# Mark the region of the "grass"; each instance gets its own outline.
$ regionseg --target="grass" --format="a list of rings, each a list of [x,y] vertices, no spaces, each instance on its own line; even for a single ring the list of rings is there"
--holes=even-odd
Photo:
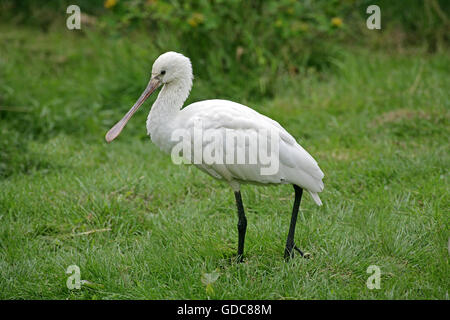
[[[344,51],[323,74],[311,70],[296,76],[281,75],[274,83],[277,94],[274,98],[253,98],[249,96],[232,97],[279,121],[318,161],[325,174],[324,206],[320,208],[305,194],[297,225],[296,244],[313,256],[308,260],[297,257],[287,264],[282,260],[294,193],[290,186],[272,187],[244,186],[243,196],[248,222],[244,264],[233,262],[237,246],[237,220],[233,194],[229,187],[188,166],[176,166],[149,141],[145,134],[145,112],[141,110],[116,142],[107,145],[102,138],[105,132],[135,100],[144,86],[151,62],[159,53],[149,44],[131,40],[109,40],[95,34],[79,37],[21,29],[7,30],[0,36],[11,41],[1,46],[0,115],[4,139],[17,136],[16,149],[6,149],[5,174],[0,184],[0,299],[448,299],[449,279],[449,222],[448,163],[450,64],[448,52],[426,55],[420,49],[402,54],[361,50]],[[68,290],[66,269],[73,264],[80,266],[81,278],[94,284],[77,290]],[[208,86],[208,79],[196,79],[190,101],[219,97]],[[370,264],[381,268],[381,289],[369,290],[366,286]],[[203,274],[219,272],[219,278],[207,289],[201,281]],[[223,83],[232,83],[233,75],[223,74]],[[29,111],[18,112],[18,106]]]

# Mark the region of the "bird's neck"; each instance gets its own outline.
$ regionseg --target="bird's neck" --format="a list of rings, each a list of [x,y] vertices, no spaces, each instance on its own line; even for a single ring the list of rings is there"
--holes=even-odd
[[[190,92],[192,85],[192,79],[186,78],[188,79],[181,79],[165,84],[161,90],[156,101],[154,102],[147,119],[147,130],[149,135],[152,136],[155,131],[162,125],[168,125],[176,116],[182,107]]]

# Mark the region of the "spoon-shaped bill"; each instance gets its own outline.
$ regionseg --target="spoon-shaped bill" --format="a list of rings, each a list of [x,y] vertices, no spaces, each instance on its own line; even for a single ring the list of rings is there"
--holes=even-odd
[[[122,119],[113,126],[106,134],[105,138],[108,143],[114,140],[121,132],[129,120],[133,115],[139,108],[148,97],[161,85],[161,81],[156,78],[152,78],[148,83],[147,87],[133,106],[125,115]]]

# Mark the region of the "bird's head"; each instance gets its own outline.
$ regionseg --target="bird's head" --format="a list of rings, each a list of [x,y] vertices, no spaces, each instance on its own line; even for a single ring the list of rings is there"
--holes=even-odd
[[[166,52],[158,57],[153,64],[150,80],[146,88],[134,105],[121,120],[108,131],[105,137],[106,141],[109,142],[113,141],[121,132],[129,120],[149,96],[162,85],[181,85],[190,88],[193,80],[192,67],[190,60],[182,54],[174,52]]]
[[[152,73],[151,78],[159,80],[163,84],[167,84],[172,82],[185,81],[192,81],[193,77],[192,72],[192,67],[190,59],[179,53],[173,52],[166,52],[158,57],[155,61],[152,67]]]

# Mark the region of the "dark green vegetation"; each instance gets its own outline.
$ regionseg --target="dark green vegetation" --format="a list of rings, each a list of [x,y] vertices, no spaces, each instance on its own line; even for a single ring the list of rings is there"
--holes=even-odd
[[[295,57],[284,57],[279,45],[255,36],[255,48],[247,41],[247,53],[261,45],[265,64],[251,56],[237,60],[235,47],[205,44],[195,51],[194,40],[177,40],[189,34],[188,28],[170,39],[169,29],[159,39],[144,32],[138,22],[108,32],[96,25],[79,32],[64,29],[64,19],[44,27],[33,21],[16,20],[0,26],[0,243],[0,299],[42,298],[46,299],[237,298],[301,299],[305,298],[420,299],[447,299],[449,286],[449,256],[447,245],[449,235],[448,146],[450,109],[450,57],[443,36],[431,37],[424,28],[417,32],[409,23],[415,11],[413,6],[406,16],[386,26],[401,25],[407,28],[375,35],[366,30],[364,20],[357,20],[368,43],[352,43],[345,31],[334,30],[325,48],[310,46],[306,35],[299,41]],[[146,137],[145,120],[153,98],[134,116],[118,140],[107,146],[103,135],[135,101],[147,83],[152,62],[162,52],[170,49],[184,52],[192,57],[196,79],[188,103],[201,99],[226,98],[244,103],[281,123],[317,159],[326,176],[321,209],[305,193],[297,226],[296,243],[313,257],[308,260],[297,257],[285,264],[283,254],[293,199],[293,187],[244,187],[242,193],[248,221],[244,264],[234,263],[237,244],[236,211],[232,190],[191,167],[173,165]],[[81,278],[90,282],[79,290],[67,290],[65,270],[74,263],[81,268]],[[369,290],[366,286],[369,265],[381,267],[381,290]],[[101,25],[124,16],[119,12],[98,19]],[[220,274],[215,282],[205,285],[208,273]],[[351,10],[337,5],[330,17]],[[438,36],[441,25],[436,22],[428,25]],[[313,60],[307,50],[317,50]],[[394,38],[399,34],[405,34],[404,40]],[[215,55],[230,61],[214,60]],[[126,37],[119,34],[128,27]]]

